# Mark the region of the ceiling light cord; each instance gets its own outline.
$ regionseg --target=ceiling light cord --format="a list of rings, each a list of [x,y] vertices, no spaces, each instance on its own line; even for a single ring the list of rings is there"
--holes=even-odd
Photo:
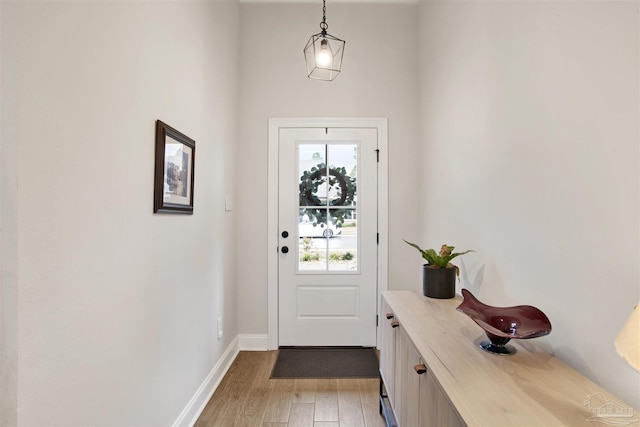
[[[328,27],[328,25],[326,22],[326,0],[323,0],[323,18],[321,24],[320,22],[320,27],[322,31],[322,36],[326,35]]]

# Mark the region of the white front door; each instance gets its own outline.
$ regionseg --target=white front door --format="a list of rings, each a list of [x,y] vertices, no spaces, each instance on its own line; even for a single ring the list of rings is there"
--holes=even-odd
[[[279,243],[278,280],[279,346],[376,346],[377,284],[377,224],[378,220],[377,179],[377,130],[373,128],[280,128],[279,135],[278,211]]]

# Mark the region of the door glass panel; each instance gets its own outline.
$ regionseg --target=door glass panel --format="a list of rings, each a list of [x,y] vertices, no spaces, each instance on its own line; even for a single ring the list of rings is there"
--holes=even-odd
[[[334,144],[328,146],[327,149],[330,167],[328,172],[329,176],[329,204],[332,206],[355,206],[357,163],[357,144]]]
[[[356,209],[352,208],[343,210],[344,223],[337,230],[338,236],[329,240],[328,245],[328,271],[357,271],[358,267],[357,251],[358,243]]]
[[[298,152],[299,189],[298,234],[299,242],[298,255],[298,271],[358,271],[357,251],[358,243],[356,209],[357,191],[357,144],[300,144]]]
[[[298,150],[298,167],[300,179],[299,188],[299,202],[300,206],[326,206],[327,194],[326,144],[300,144]]]
[[[326,258],[327,248],[326,239],[321,238],[327,231],[326,220],[322,221],[321,214],[327,211],[322,209],[299,208],[299,215],[298,234],[299,240],[299,270],[324,270],[326,265]]]

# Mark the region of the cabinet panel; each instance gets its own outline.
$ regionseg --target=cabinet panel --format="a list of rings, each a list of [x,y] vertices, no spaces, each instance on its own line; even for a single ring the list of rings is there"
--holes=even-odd
[[[395,358],[396,336],[396,329],[392,327],[392,322],[395,321],[395,317],[389,317],[388,315],[394,316],[386,300],[382,298],[381,309],[382,316],[381,329],[380,358],[380,372],[388,394],[392,406],[395,400],[394,398],[395,384]]]
[[[414,367],[421,364],[421,360],[419,355],[401,325],[396,334],[396,400],[395,411],[399,426],[404,427],[419,426],[419,421],[420,395],[419,397],[420,379],[425,375],[420,375],[415,371]]]
[[[463,427],[466,425],[461,421],[430,371],[421,377],[420,388],[420,402],[419,421],[418,425],[426,427]]]

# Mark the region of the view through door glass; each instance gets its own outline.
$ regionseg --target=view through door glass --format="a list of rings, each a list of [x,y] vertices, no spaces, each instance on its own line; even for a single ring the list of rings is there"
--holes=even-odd
[[[315,274],[334,271],[355,272],[359,271],[358,253],[357,188],[357,180],[358,148],[356,144],[299,144],[298,149],[298,165],[299,177],[298,210],[299,214],[298,235],[299,240],[298,251],[298,272],[309,271]]]

